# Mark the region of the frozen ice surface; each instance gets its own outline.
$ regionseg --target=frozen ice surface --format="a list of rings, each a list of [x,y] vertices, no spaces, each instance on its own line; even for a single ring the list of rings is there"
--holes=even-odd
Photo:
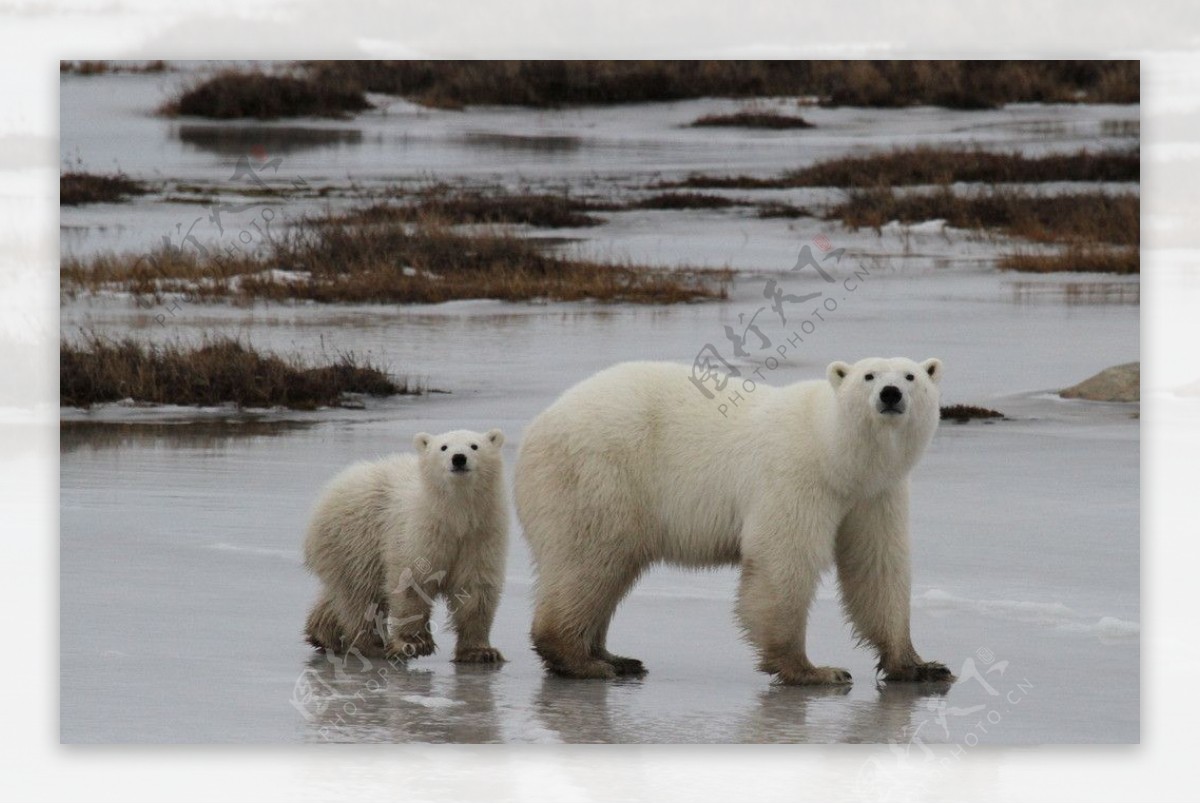
[[[201,428],[189,423],[142,425],[70,425],[64,430],[62,462],[62,737],[66,742],[253,741],[899,741],[954,742],[1025,743],[1136,741],[1138,734],[1138,656],[1137,423],[1113,414],[1032,418],[990,425],[944,426],[914,480],[914,633],[919,650],[952,666],[963,679],[949,689],[898,684],[876,688],[871,655],[853,647],[830,584],[814,607],[809,642],[814,659],[850,668],[857,681],[850,691],[772,689],[739,636],[731,613],[736,573],[657,570],[639,584],[616,616],[611,635],[613,649],[645,660],[651,672],[642,682],[573,682],[544,677],[528,645],[531,592],[528,554],[519,537],[512,544],[509,575],[494,638],[511,661],[500,668],[456,667],[448,661],[449,636],[436,656],[402,669],[327,661],[303,645],[299,629],[317,588],[302,567],[298,541],[319,485],[346,462],[403,446],[414,429],[437,429],[458,421],[498,424],[513,433],[546,399],[531,394],[527,414],[488,412],[491,402],[435,397],[382,413],[266,425],[242,434],[240,424]]]
[[[744,209],[699,212],[621,212],[599,227],[568,232],[578,253],[664,264],[728,265],[740,271],[727,302],[663,308],[589,304],[510,304],[485,300],[420,307],[277,305],[242,308],[182,303],[159,325],[165,306],[143,311],[118,296],[64,303],[61,326],[187,340],[214,331],[240,333],[257,346],[310,356],[353,349],[450,393],[369,404],[365,410],[300,413],[108,406],[89,413],[65,410],[61,444],[61,736],[64,742],[881,742],[918,759],[933,744],[1136,742],[1139,737],[1139,424],[1136,406],[1065,401],[1051,393],[1111,365],[1139,359],[1137,278],[1003,275],[993,261],[1008,244],[930,225],[853,234],[814,219],[760,220]],[[786,308],[787,325],[769,307],[758,319],[774,350],[809,320],[814,328],[771,370],[757,353],[737,364],[778,384],[818,377],[829,360],[899,354],[945,360],[944,402],[994,406],[1010,418],[991,424],[943,425],[913,479],[913,639],[924,658],[942,660],[961,676],[954,686],[878,685],[869,651],[855,647],[830,582],[823,587],[810,618],[809,656],[851,670],[856,682],[848,691],[772,688],[741,639],[732,613],[736,572],[656,569],[618,609],[609,640],[614,651],[644,659],[651,673],[640,681],[575,682],[544,676],[528,644],[532,581],[529,558],[515,521],[508,577],[493,640],[511,661],[499,668],[454,666],[451,635],[440,636],[438,654],[403,667],[326,659],[304,645],[300,629],[318,587],[301,565],[300,541],[319,487],[349,462],[407,448],[414,432],[502,426],[510,468],[525,424],[569,385],[616,361],[653,358],[690,362],[707,342],[731,355],[724,331],[762,308],[768,278],[792,293],[824,292],[837,309]],[[911,142],[969,142],[1034,151],[1112,144],[1104,120],[1137,120],[1137,110],[1123,107],[1018,107],[998,112],[802,110],[820,128],[798,133],[693,131],[679,126],[730,101],[554,112],[485,109],[452,114],[399,106],[350,121],[289,124],[362,133],[300,136],[280,171],[318,180],[379,182],[420,173],[512,181],[516,175],[588,192],[638,186],[656,174],[704,171],[773,173],[835,152]],[[220,139],[178,135],[179,123],[147,115],[176,76],[113,76],[63,82],[63,156],[78,153],[93,170],[118,165],[136,176],[224,183],[233,164]],[[63,210],[64,250],[147,246],[193,211],[145,200],[134,205]],[[847,251],[829,287],[811,270],[792,271],[800,247],[821,232]]]

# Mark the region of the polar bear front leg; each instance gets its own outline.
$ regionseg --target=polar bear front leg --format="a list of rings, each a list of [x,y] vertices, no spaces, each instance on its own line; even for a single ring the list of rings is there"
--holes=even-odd
[[[822,571],[832,562],[834,528],[831,523],[819,523],[791,512],[776,511],[757,518],[758,525],[747,523],[742,542],[742,569],[738,595],[737,611],[748,638],[759,654],[759,669],[776,676],[779,683],[790,685],[838,685],[852,683],[850,672],[842,668],[814,666],[809,660],[806,651],[807,619]]]
[[[942,663],[923,661],[912,646],[910,628],[910,549],[908,531],[908,485],[904,483],[876,497],[858,504],[849,514],[838,529],[835,554],[843,606],[851,623],[860,637],[875,648],[879,656],[879,667],[887,681],[953,681],[954,677]]]
[[[501,663],[506,661],[500,651],[490,645],[490,633],[500,596],[499,589],[492,585],[479,584],[448,596],[453,625],[457,635],[457,644],[453,661],[463,663]]]
[[[437,649],[429,627],[435,591],[423,589],[414,577],[410,569],[404,568],[390,586],[388,594],[389,608],[387,622],[389,639],[386,652],[389,658],[408,659],[431,655]]]

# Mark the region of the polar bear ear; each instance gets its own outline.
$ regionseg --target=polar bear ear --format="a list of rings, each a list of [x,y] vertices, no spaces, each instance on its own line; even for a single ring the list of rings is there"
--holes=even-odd
[[[852,370],[852,366],[842,361],[837,361],[830,364],[827,368],[827,377],[831,385],[836,389],[839,387]]]
[[[487,432],[486,436],[489,442],[494,446],[498,448],[504,444],[505,439],[504,435],[500,429],[492,429]]]
[[[417,434],[414,438],[413,443],[414,447],[418,452],[422,452],[426,450],[433,438],[430,434],[422,432]]]
[[[935,358],[930,358],[921,363],[922,367],[934,383],[938,383],[942,375],[942,364],[940,360]]]

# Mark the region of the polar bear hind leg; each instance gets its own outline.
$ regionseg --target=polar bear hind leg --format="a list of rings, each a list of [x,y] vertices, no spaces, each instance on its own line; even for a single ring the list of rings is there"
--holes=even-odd
[[[549,568],[542,564],[539,568],[541,580],[532,633],[535,649],[550,671],[567,677],[612,679],[619,675],[642,675],[646,670],[639,660],[609,653],[606,648],[608,626],[618,604],[641,574],[641,567],[634,562],[612,560],[601,568],[591,567],[587,573],[576,567]]]

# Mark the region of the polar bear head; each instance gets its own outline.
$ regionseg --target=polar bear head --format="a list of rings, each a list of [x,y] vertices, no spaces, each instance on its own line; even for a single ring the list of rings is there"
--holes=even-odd
[[[827,377],[836,394],[840,412],[859,420],[864,419],[880,426],[932,432],[940,418],[939,387],[942,371],[942,362],[934,357],[919,363],[906,358],[866,358],[851,365],[840,361],[828,365]]]
[[[418,453],[418,460],[422,477],[425,482],[437,486],[457,486],[468,483],[475,484],[492,480],[500,474],[502,459],[500,449],[504,442],[504,434],[498,429],[493,429],[485,433],[463,430],[452,431],[438,435],[419,433],[414,438],[414,446]]]

